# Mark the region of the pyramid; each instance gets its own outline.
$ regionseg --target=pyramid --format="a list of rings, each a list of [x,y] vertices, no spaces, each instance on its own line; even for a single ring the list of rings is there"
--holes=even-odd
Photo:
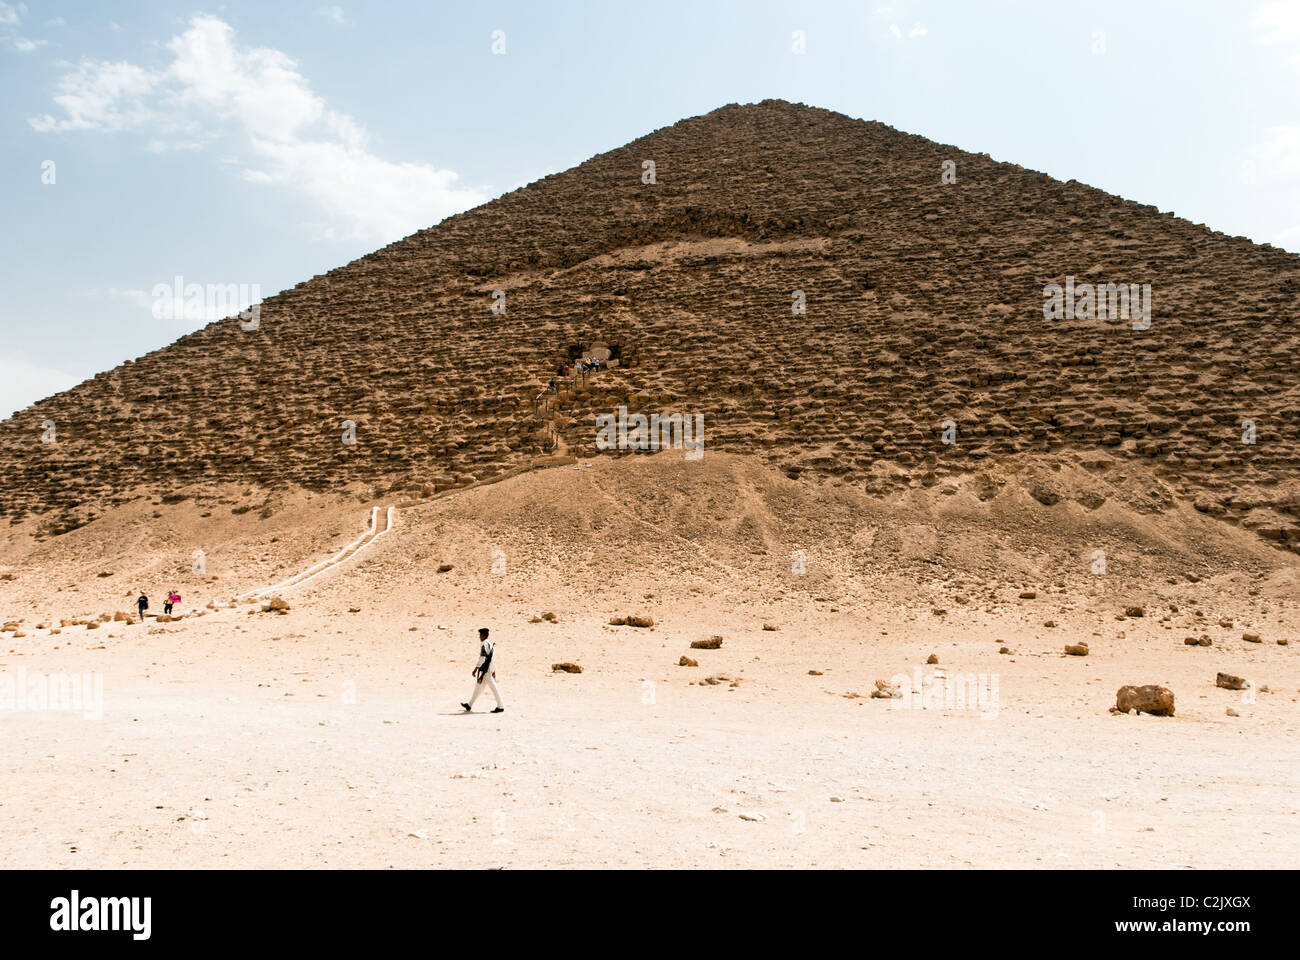
[[[1181,503],[1254,530],[1279,547],[1300,550],[1300,326],[1300,258],[1090,188],[822,109],[768,100],[690,118],[529,185],[266,299],[254,330],[238,317],[218,321],[0,422],[0,514],[11,522],[39,519],[41,535],[57,535],[150,492],[172,498],[216,482],[430,494],[499,477],[559,451],[575,457],[637,455],[597,449],[596,416],[618,412],[702,414],[706,449],[756,455],[794,477],[855,485],[879,495],[1019,463],[1064,458],[1119,478],[1133,462],[1162,482],[1145,507],[1155,513]],[[1110,285],[1149,294],[1150,319],[1096,315],[1081,292]],[[597,346],[616,348],[619,365],[549,385],[560,364]],[[1047,317],[1052,284],[1072,293],[1066,312]],[[58,439],[41,442],[50,422]]]

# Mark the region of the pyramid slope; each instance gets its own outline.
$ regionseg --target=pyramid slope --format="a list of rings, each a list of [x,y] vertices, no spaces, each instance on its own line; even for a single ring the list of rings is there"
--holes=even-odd
[[[761,454],[793,476],[837,478],[879,494],[1042,454],[1064,455],[1121,478],[1125,459],[1140,460],[1168,482],[1145,506],[1158,512],[1180,498],[1256,529],[1273,543],[1300,548],[1300,385],[1295,316],[1300,297],[1300,257],[1224,235],[1090,188],[820,109],[769,100],[685,120],[409,237],[267,300],[255,332],[224,320],[47,400],[0,424],[0,510],[10,521],[39,516],[47,534],[69,529],[134,496],[221,480],[333,489],[358,480],[379,489],[439,489],[493,476],[549,451],[553,432],[577,456],[596,455],[594,415],[617,410],[703,414],[707,448]],[[1043,287],[1069,276],[1080,282],[1151,284],[1154,308],[1149,330],[1120,321],[1043,319]],[[531,403],[571,344],[623,344],[629,365],[600,374],[548,412]],[[508,294],[505,316],[490,312],[496,288]],[[58,443],[39,442],[45,420],[56,422]],[[657,184],[642,184],[642,162],[655,161]],[[341,443],[344,420],[355,422],[357,444]],[[1245,419],[1256,423],[1256,443],[1240,442]],[[957,183],[940,182],[946,160],[956,162]],[[946,420],[957,425],[957,443],[940,442]],[[790,311],[796,289],[807,296],[806,314]]]

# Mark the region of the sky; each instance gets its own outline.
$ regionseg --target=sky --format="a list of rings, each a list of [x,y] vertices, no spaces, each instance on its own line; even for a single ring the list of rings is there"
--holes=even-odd
[[[176,310],[158,291],[175,283],[242,287],[266,297],[480,203],[678,121],[722,106],[778,98],[828,108],[1105,190],[1226,232],[1300,252],[1300,0],[877,0],[861,3],[832,0],[625,0],[230,2],[205,7],[167,0],[0,2],[0,417],[168,343],[232,310]]]

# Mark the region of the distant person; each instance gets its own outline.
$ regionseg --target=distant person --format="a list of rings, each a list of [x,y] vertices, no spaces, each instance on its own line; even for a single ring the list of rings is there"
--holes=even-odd
[[[180,602],[181,598],[179,594],[173,589],[167,595],[164,606],[164,612],[166,616],[172,614],[174,604]]]
[[[136,601],[137,605],[140,622],[143,623],[145,616],[145,612],[148,608],[149,604],[147,596],[142,592]]]
[[[480,640],[480,652],[478,660],[472,672],[476,677],[476,686],[469,702],[462,702],[461,706],[468,712],[472,711],[473,705],[486,687],[490,687],[498,705],[490,712],[495,713],[504,712],[503,701],[495,680],[496,666],[494,645],[488,640],[489,628],[480,628],[478,632]]]
[[[548,390],[551,394],[557,393],[558,389],[557,382],[554,377],[550,379]]]

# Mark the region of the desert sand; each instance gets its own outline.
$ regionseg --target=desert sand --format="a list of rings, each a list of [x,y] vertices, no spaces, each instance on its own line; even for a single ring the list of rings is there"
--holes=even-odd
[[[1090,485],[1160,484],[1135,470],[1017,462],[882,500],[846,485],[790,478],[756,457],[709,452],[697,463],[669,451],[561,464],[399,506],[391,532],[303,585],[278,591],[288,610],[268,610],[268,596],[231,601],[312,568],[360,538],[374,508],[398,504],[360,490],[311,491],[210,484],[128,504],[58,538],[35,538],[36,520],[13,526],[0,547],[0,674],[102,676],[102,710],[0,709],[0,862],[6,867],[1156,867],[1285,867],[1300,855],[1295,806],[1300,683],[1296,556],[1185,505],[1152,516],[1113,496],[1091,510],[1072,499]],[[898,674],[930,691],[942,676],[996,683],[996,698],[974,708],[868,696]],[[465,715],[479,625],[493,630],[507,712],[492,716],[490,695]],[[1164,684],[1178,699],[1173,718],[1110,713],[1122,684]],[[59,624],[128,610],[146,587],[154,614],[171,586],[183,595],[175,622]],[[1065,496],[1050,506],[1032,496],[1042,469]],[[1246,678],[1246,691],[1216,687],[1219,671]],[[654,618],[651,628],[610,625],[625,616]],[[1063,645],[1082,641],[1089,656],[1064,656]],[[720,635],[716,650],[690,647]]]

